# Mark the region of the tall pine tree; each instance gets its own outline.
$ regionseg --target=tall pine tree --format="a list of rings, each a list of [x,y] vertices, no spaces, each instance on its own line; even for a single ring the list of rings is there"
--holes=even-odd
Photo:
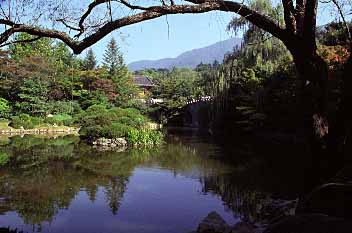
[[[87,70],[94,70],[96,68],[97,62],[96,57],[92,49],[89,49],[84,60],[84,69]]]
[[[125,68],[125,66],[122,53],[120,52],[119,48],[116,43],[116,39],[112,38],[107,46],[107,48],[104,55],[104,59],[103,62],[104,64],[108,69],[111,76],[116,76],[121,70]]]

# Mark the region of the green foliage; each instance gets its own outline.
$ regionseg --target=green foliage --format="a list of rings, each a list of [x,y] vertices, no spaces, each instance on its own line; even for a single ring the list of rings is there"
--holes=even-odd
[[[52,102],[48,102],[48,112],[52,114],[61,114],[72,115],[80,113],[82,111],[81,107],[77,101],[50,101]]]
[[[94,105],[89,107],[86,111],[78,115],[78,122],[83,128],[86,126],[94,126],[92,125],[98,126],[98,125],[102,126],[106,126],[110,127],[114,123],[119,123],[131,126],[132,127],[136,127],[140,128],[140,127],[144,126],[147,120],[138,110],[134,109],[111,108],[111,109],[106,108],[106,106],[102,105]]]
[[[83,62],[83,66],[85,70],[94,70],[96,68],[97,64],[96,56],[95,55],[92,49],[89,49]]]
[[[104,59],[106,64],[101,68],[95,66],[97,62],[93,51],[89,50],[85,59],[81,60],[74,56],[68,47],[64,44],[60,43],[53,39],[44,38],[28,43],[20,43],[9,46],[9,50],[5,52],[0,51],[0,117],[9,117],[15,115],[26,114],[45,118],[44,117],[49,114],[58,115],[75,115],[88,108],[93,105],[104,105],[108,107],[121,106],[128,107],[133,105],[127,103],[133,99],[137,92],[137,88],[133,83],[132,76],[124,62],[122,54],[119,50],[114,39],[109,43]],[[34,38],[26,33],[21,33],[17,35],[17,40],[26,40]],[[53,118],[52,121],[62,124],[62,120]],[[20,122],[19,116],[15,121]]]
[[[117,45],[116,41],[113,37],[108,44],[104,56],[104,64],[107,68],[109,70],[109,74],[112,76],[116,76],[120,71],[120,70],[124,68],[125,66],[122,54],[119,49]]]
[[[10,161],[10,157],[7,153],[1,152],[0,153],[0,167],[4,166],[5,165]]]
[[[342,22],[331,22],[331,23],[321,26],[317,28],[317,39],[319,43],[328,46],[333,46],[340,45],[346,47],[350,46],[349,45],[349,41],[345,26]],[[351,28],[352,24],[352,22],[348,22],[349,28]]]
[[[125,65],[124,67],[120,69],[118,73],[114,76],[112,78],[116,92],[117,97],[116,95],[114,102],[115,106],[119,106],[123,103],[130,100],[134,96],[136,96],[138,89],[136,85],[135,86],[132,79],[132,75],[128,70],[128,69]]]
[[[10,114],[11,108],[8,101],[5,99],[0,97],[0,118],[8,118]]]
[[[122,108],[131,108],[136,109],[142,113],[143,114],[149,113],[147,112],[152,109],[149,108],[146,103],[141,101],[142,100],[134,99],[130,99],[126,101],[121,101],[121,103],[117,106],[120,106]]]
[[[20,114],[19,116],[15,116],[11,118],[11,121],[9,125],[10,126],[14,128],[18,129],[22,127],[25,129],[32,129],[44,122],[43,121],[42,119],[37,117],[33,117],[27,114]]]
[[[54,69],[61,71],[70,67],[77,67],[78,62],[75,59],[75,57],[64,43],[59,43],[52,39],[48,38],[42,38],[30,43],[21,43],[13,44],[8,47],[11,52],[11,56],[14,60],[19,61],[29,57],[45,58],[52,66]],[[16,40],[28,40],[34,37],[30,35],[25,33],[21,33],[17,35]]]
[[[16,108],[21,112],[27,113],[31,113],[35,115],[39,115],[44,116],[48,109],[47,103],[48,81],[40,78],[32,77],[34,78],[25,79],[22,86],[20,88],[20,93],[18,94],[19,100],[16,104]]]
[[[234,17],[228,25],[228,30],[232,30],[236,33],[244,31],[242,48],[236,48],[234,53],[229,56],[240,61],[240,64],[246,68],[250,68],[254,69],[257,75],[263,78],[267,77],[277,70],[277,66],[282,58],[290,55],[282,42],[276,38],[252,24],[243,17]],[[283,25],[283,12],[282,5],[279,4],[274,6],[270,0],[250,0],[248,4],[250,8],[269,16],[279,24]]]
[[[169,71],[163,70],[159,72],[150,72],[151,77],[153,77],[153,81],[156,83],[156,87],[152,89],[152,96],[155,98],[160,98],[165,100],[162,106],[167,109],[171,109],[181,107],[185,105],[187,101],[198,97],[204,94],[202,87],[197,84],[200,79],[199,73],[191,69],[183,68],[175,68]]]
[[[245,17],[239,17],[235,16],[231,21],[228,26],[228,30],[232,30],[236,33],[240,32],[241,30],[245,30],[244,38],[244,42],[247,44],[253,42],[253,39],[261,38],[260,39],[268,38],[269,33],[265,31],[260,29],[254,25],[249,22]],[[277,4],[276,6],[273,6],[272,1],[268,0],[249,0],[248,5],[251,9],[261,13],[267,15],[274,20],[279,24],[283,24],[284,21],[283,16],[283,9],[281,4]]]
[[[54,124],[61,126],[65,125],[66,126],[70,126],[72,125],[74,121],[72,116],[65,114],[57,114],[59,115],[54,115],[51,117],[47,117],[45,120],[45,122],[53,125]]]
[[[246,68],[242,72],[242,76],[240,80],[239,81],[242,86],[246,91],[250,93],[258,89],[260,85],[261,81],[260,80],[256,75],[254,70]]]
[[[7,129],[9,128],[8,124],[11,122],[9,120],[2,118],[0,118],[0,129]]]
[[[161,144],[163,141],[163,134],[159,131],[144,129],[139,129],[141,130],[135,129],[131,129],[127,134],[127,138],[128,142],[132,145],[150,145]]]
[[[79,114],[76,121],[81,126],[80,135],[87,138],[94,139],[102,137],[109,138],[125,137],[132,144],[151,144],[152,140],[155,144],[161,142],[162,137],[154,131],[144,129],[148,119],[141,114],[137,109],[108,108],[102,105],[93,105],[87,109],[84,113]],[[136,139],[133,134],[138,134]]]
[[[110,106],[109,100],[107,96],[101,91],[90,91],[92,92],[87,92],[83,93],[80,99],[80,103],[82,108],[85,109],[91,106],[95,105],[99,105]]]

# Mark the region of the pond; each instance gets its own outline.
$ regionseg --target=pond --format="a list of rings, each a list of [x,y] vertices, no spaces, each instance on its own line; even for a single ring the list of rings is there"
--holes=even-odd
[[[234,224],[242,218],[256,219],[261,217],[258,213],[261,207],[272,200],[274,193],[294,196],[292,185],[278,185],[285,177],[279,176],[258,158],[240,152],[228,151],[218,144],[206,138],[191,134],[171,134],[167,143],[159,148],[133,149],[124,152],[112,151],[100,151],[80,142],[77,136],[69,136],[53,138],[33,136],[0,137],[0,153],[10,156],[10,162],[0,170],[0,227],[26,232],[70,232],[83,233],[96,232],[173,233],[186,233],[196,229],[201,220],[212,211],[216,211],[230,224]]]

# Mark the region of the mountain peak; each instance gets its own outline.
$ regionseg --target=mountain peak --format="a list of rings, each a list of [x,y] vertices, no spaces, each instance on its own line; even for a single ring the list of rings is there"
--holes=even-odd
[[[128,66],[131,71],[135,71],[144,69],[153,68],[157,69],[164,68],[169,69],[174,67],[183,68],[195,68],[198,64],[202,63],[207,64],[212,63],[216,60],[220,62],[223,60],[225,54],[233,50],[233,48],[240,45],[242,40],[241,38],[232,38],[227,40],[221,41],[205,47],[191,50],[183,53],[175,58],[167,58],[156,60],[143,60],[130,63]]]

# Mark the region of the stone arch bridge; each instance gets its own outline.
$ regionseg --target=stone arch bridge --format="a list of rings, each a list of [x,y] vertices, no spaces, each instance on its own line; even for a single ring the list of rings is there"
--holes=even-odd
[[[194,99],[187,101],[185,106],[179,109],[177,109],[176,114],[175,114],[169,119],[168,124],[174,126],[179,126],[195,128],[208,128],[210,120],[209,114],[212,98],[209,96],[204,96],[206,97],[202,97],[195,99]]]

